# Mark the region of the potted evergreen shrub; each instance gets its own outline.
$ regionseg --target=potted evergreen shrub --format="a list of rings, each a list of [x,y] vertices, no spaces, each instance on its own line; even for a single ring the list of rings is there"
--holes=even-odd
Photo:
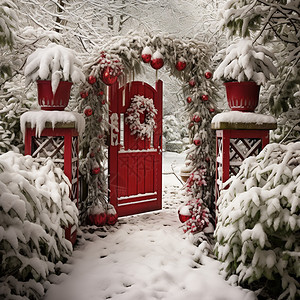
[[[24,72],[26,85],[36,81],[38,90],[38,100],[40,105],[43,110],[63,110],[68,105],[72,83],[78,83],[85,80],[85,76],[79,67],[83,64],[75,56],[75,51],[60,45],[51,42],[47,47],[36,49],[27,59]]]
[[[227,98],[229,106],[232,110],[247,111],[254,111],[258,104],[259,96],[260,86],[265,84],[270,78],[272,73],[275,77],[277,74],[277,70],[272,61],[275,59],[274,55],[264,47],[260,45],[254,46],[251,39],[242,39],[232,44],[227,49],[221,50],[219,54],[223,54],[225,51],[225,57],[214,72],[214,79],[222,79],[226,88]]]

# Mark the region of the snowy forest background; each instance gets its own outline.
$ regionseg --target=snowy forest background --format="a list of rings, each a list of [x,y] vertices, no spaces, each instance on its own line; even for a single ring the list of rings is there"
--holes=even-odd
[[[300,35],[300,4],[299,0],[262,1],[240,0],[236,1],[134,0],[110,0],[106,1],[90,0],[44,0],[40,1],[30,0],[6,1],[0,0],[0,154],[4,154],[2,161],[7,160],[7,164],[0,164],[0,170],[12,173],[11,178],[0,178],[4,183],[15,176],[15,170],[10,169],[10,165],[18,166],[21,171],[26,171],[29,178],[33,180],[34,176],[44,176],[50,169],[62,183],[58,189],[59,181],[52,189],[57,190],[61,198],[67,197],[65,180],[61,172],[48,162],[45,167],[38,166],[35,162],[20,155],[14,158],[5,154],[11,150],[23,153],[23,139],[20,129],[20,115],[29,110],[37,108],[36,84],[25,86],[24,67],[27,57],[37,48],[46,46],[52,41],[75,50],[83,64],[88,60],[94,48],[105,45],[113,37],[126,35],[133,29],[138,29],[139,34],[150,32],[154,35],[163,33],[174,34],[174,39],[195,38],[207,44],[216,55],[210,63],[212,72],[220,61],[218,52],[229,45],[239,36],[250,35],[255,42],[265,45],[275,56],[278,75],[270,80],[262,89],[260,95],[260,102],[257,112],[275,115],[279,126],[271,135],[271,141],[286,144],[299,141],[300,127],[299,117],[300,101],[299,83]],[[37,237],[41,231],[36,228],[31,228],[33,237],[29,244],[24,243],[20,256],[38,245],[39,256],[44,263],[39,267],[37,262],[27,263],[28,268],[23,268],[20,276],[34,278],[36,282],[30,280],[20,287],[12,278],[6,281],[7,287],[15,287],[8,292],[23,294],[28,290],[31,298],[38,299],[45,289],[37,283],[55,270],[55,263],[60,260],[65,261],[72,250],[66,241],[56,237],[56,245],[51,237],[45,234],[42,241]],[[164,81],[164,135],[166,143],[188,141],[187,119],[185,115],[185,100],[182,93],[182,82],[172,77],[161,69],[158,77]],[[300,190],[296,188],[299,181],[299,146],[295,146],[291,149],[273,146],[268,151],[265,158],[263,153],[256,161],[251,162],[256,166],[263,162],[268,174],[272,164],[280,163],[278,170],[274,183],[278,185],[287,185],[297,196],[294,202],[298,202]],[[279,226],[282,237],[289,239],[285,244],[299,254],[299,248],[296,235],[286,235],[295,229],[299,235],[299,218],[295,220],[295,212],[299,214],[299,204],[288,206],[293,218],[285,220],[288,211],[282,208],[279,217],[275,209],[270,212],[273,218],[284,220]],[[299,285],[289,278],[290,273],[299,277],[299,258],[294,255],[287,268],[289,274],[284,273],[285,288],[288,292],[283,296],[299,294]],[[39,220],[41,226],[54,233],[53,223],[67,223],[66,214],[71,211],[71,216],[76,209],[68,202],[69,207],[59,206],[58,220]],[[278,276],[275,254],[271,250],[270,258],[265,261],[257,259],[260,263],[255,271],[263,273],[266,266]],[[224,244],[230,229],[220,226],[218,237],[220,246],[218,255],[226,257],[229,248]],[[227,109],[223,87],[220,81],[219,87],[218,110]],[[256,175],[256,168],[252,174],[240,173],[240,180],[251,186]],[[139,76],[152,85],[155,80],[155,72],[146,68],[146,72]],[[74,111],[77,106],[76,100],[79,90],[75,86],[72,91],[69,109]],[[6,232],[6,238],[17,247],[25,241],[17,240],[18,231],[10,240],[10,232]],[[48,203],[43,197],[36,194],[38,203],[45,209],[51,210]],[[258,248],[263,253],[264,242],[260,238],[265,235],[257,234],[257,243],[253,249]],[[8,267],[12,274],[18,264],[12,260],[0,268]],[[230,272],[234,273],[239,256],[230,262]],[[230,225],[227,221],[231,216],[228,208],[228,216],[224,214],[224,224]],[[259,178],[257,185],[263,186],[268,180]],[[15,206],[15,212],[21,215],[23,211],[21,206]],[[224,207],[232,200],[228,194],[225,198]],[[286,170],[289,161],[296,171]],[[5,242],[0,250],[5,252],[9,247]],[[237,183],[231,188],[238,190],[232,193],[241,192]],[[241,245],[245,235],[236,237]],[[4,184],[1,188],[9,194],[9,190]],[[0,211],[0,216],[7,221],[4,212]],[[282,197],[289,198],[283,188]],[[228,243],[234,250],[234,244],[231,239]],[[273,206],[280,210],[278,204],[275,200]],[[250,207],[245,206],[245,215]],[[250,268],[242,266],[241,269],[245,270]],[[259,227],[253,234],[261,231]],[[291,251],[284,254],[292,256]],[[257,274],[254,270],[249,276]],[[276,236],[275,243],[275,248],[278,241]],[[266,273],[267,277],[274,274]],[[17,219],[12,214],[11,219]],[[47,247],[50,242],[53,247]],[[20,189],[19,194],[25,193]],[[271,226],[266,219],[267,226]],[[4,207],[9,211],[10,207]]]

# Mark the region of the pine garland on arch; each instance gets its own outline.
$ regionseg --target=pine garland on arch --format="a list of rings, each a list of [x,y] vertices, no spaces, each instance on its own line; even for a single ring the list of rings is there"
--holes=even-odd
[[[211,120],[216,112],[216,100],[218,96],[217,87],[211,79],[212,71],[211,67],[212,47],[207,44],[195,39],[179,39],[172,35],[156,35],[131,32],[127,35],[115,37],[97,49],[91,60],[86,64],[85,71],[87,80],[81,87],[79,110],[83,112],[88,105],[93,111],[92,115],[86,117],[86,131],[82,144],[84,152],[81,170],[87,180],[89,188],[89,199],[82,204],[87,208],[100,199],[101,203],[107,203],[107,190],[103,167],[105,158],[105,138],[108,133],[108,103],[102,104],[106,96],[106,85],[103,81],[103,71],[109,65],[113,71],[111,77],[127,74],[137,74],[143,72],[143,66],[149,62],[156,73],[163,66],[169,74],[181,80],[184,97],[190,100],[186,100],[186,110],[190,116],[188,126],[193,143],[189,156],[193,163],[195,172],[200,168],[206,170],[207,185],[193,188],[192,195],[195,199],[201,197],[211,210],[214,206],[213,201],[215,162],[215,142],[214,133],[211,128]],[[89,171],[95,160],[102,168],[97,177],[91,176]],[[99,100],[99,94],[101,90],[103,93]],[[97,154],[91,158],[91,153]],[[154,62],[154,58],[159,60]]]

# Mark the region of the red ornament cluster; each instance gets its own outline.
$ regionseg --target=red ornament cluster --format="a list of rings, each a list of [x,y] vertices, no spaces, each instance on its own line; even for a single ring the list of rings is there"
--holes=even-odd
[[[152,54],[152,49],[151,51],[150,47],[146,46],[143,50],[141,54],[141,57],[144,63],[150,63],[151,67],[157,70],[163,67],[164,63],[163,57],[161,54],[157,49],[153,55]]]
[[[118,219],[118,215],[114,207],[110,204],[108,204],[108,208],[105,212],[104,208],[102,212],[98,212],[94,214],[92,213],[88,215],[88,220],[90,225],[101,226],[103,226],[107,224],[110,225],[115,225]]]

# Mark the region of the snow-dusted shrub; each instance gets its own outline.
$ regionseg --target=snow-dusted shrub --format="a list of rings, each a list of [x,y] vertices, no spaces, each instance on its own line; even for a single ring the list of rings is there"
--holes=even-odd
[[[300,216],[300,142],[285,145],[275,144],[269,144],[258,156],[247,158],[243,163],[238,174],[229,180],[230,186],[227,190],[223,190],[218,201],[218,220],[215,233],[216,241],[215,252],[219,260],[223,262],[223,269],[229,278],[233,274],[240,284],[250,285],[250,287],[265,287],[269,294],[277,299],[297,299],[300,295]]]
[[[42,164],[38,163],[30,156],[24,156],[13,152],[9,152],[0,156],[0,257],[1,261],[0,270],[0,299],[40,299],[44,292],[43,283],[49,274],[55,271],[55,263],[66,259],[72,252],[72,244],[64,238],[64,227],[73,224],[77,224],[77,209],[74,203],[69,199],[69,182],[62,170],[56,167],[49,158]],[[21,295],[19,298],[11,295]]]
[[[222,49],[218,54],[223,56],[225,51],[225,57],[217,68],[214,73],[214,79],[221,79],[225,81],[255,81],[258,85],[265,84],[270,78],[271,73],[275,76],[277,75],[277,70],[272,61],[276,57],[264,47],[260,45],[254,46],[252,39],[245,38],[229,45],[226,49]]]

